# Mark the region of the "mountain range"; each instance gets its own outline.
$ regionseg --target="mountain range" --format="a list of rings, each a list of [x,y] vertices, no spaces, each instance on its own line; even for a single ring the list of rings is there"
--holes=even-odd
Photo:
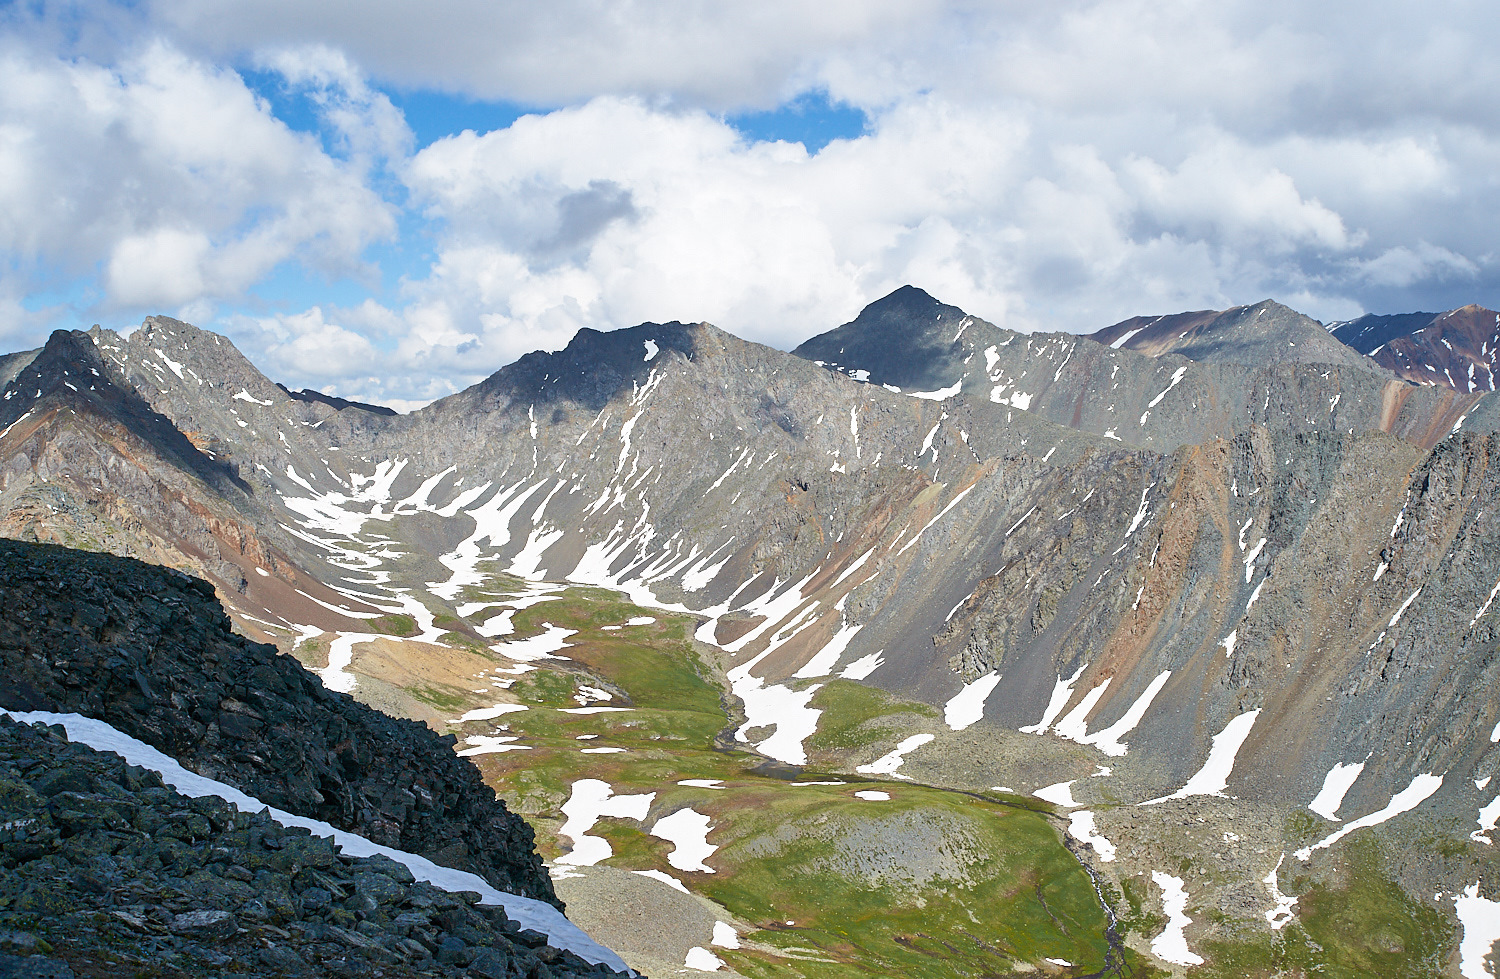
[[[408,415],[273,384],[223,337],[162,316],[129,333],[57,331],[43,348],[0,359],[0,535],[143,559],[204,577],[243,636],[297,654],[334,690],[490,746],[507,737],[511,685],[495,681],[496,713],[459,725],[443,701],[411,696],[438,651],[494,657],[543,675],[566,644],[555,621],[518,629],[556,587],[605,589],[658,616],[682,616],[729,713],[720,747],[755,752],[780,779],[828,769],[1026,801],[1058,814],[1116,914],[1147,907],[1132,948],[1145,968],[1206,974],[1288,955],[1283,927],[1303,913],[1323,971],[1477,975],[1500,924],[1493,836],[1499,763],[1500,477],[1490,468],[1500,422],[1492,372],[1500,314],[1478,307],[1322,324],[1276,303],[1130,319],[1088,335],[1015,333],[906,286],[789,353],[742,340],[708,324],[652,323],[605,333],[582,329],[563,351],[530,353],[474,386]],[[1373,887],[1406,937],[1315,933],[1319,902]],[[830,693],[900,702],[846,749],[829,747]],[[627,695],[601,666],[581,706]],[[524,812],[519,770],[484,772]],[[525,814],[565,822],[574,795]]]

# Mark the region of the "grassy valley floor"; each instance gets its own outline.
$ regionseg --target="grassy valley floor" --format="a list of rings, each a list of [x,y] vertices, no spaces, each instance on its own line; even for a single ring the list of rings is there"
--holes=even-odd
[[[654,976],[737,975],[746,977],[999,976],[1425,976],[1445,975],[1457,940],[1448,917],[1401,891],[1373,838],[1341,847],[1334,872],[1309,877],[1287,865],[1280,886],[1297,900],[1294,917],[1278,932],[1192,901],[1190,944],[1204,964],[1170,967],[1148,952],[1169,923],[1147,872],[1113,863],[1098,889],[1082,861],[1097,858],[1064,835],[1068,817],[1030,795],[940,787],[965,782],[913,766],[932,785],[886,775],[851,775],[858,760],[879,756],[911,734],[942,729],[937,710],[846,680],[820,680],[809,705],[822,713],[806,745],[814,764],[801,769],[770,761],[734,737],[742,721],[715,648],[693,642],[695,618],[637,606],[605,588],[541,584],[492,573],[436,618],[439,641],[396,640],[415,626],[396,617],[376,625],[393,638],[354,646],[357,696],[457,735],[458,746],[510,806],[530,820],[572,917],[641,970]],[[311,667],[326,665],[326,644],[314,641],[297,650]],[[1112,944],[1101,892],[1119,918]],[[1188,860],[1162,868],[1187,874]]]

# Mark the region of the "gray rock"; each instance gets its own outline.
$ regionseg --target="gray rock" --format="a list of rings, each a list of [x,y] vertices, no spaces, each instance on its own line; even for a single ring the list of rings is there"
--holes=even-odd
[[[203,940],[222,940],[233,936],[239,931],[239,923],[231,912],[219,910],[201,910],[176,915],[172,920],[170,927],[174,933]]]
[[[66,963],[42,956],[30,956],[24,957],[0,954],[0,979],[74,979],[75,973]]]
[[[282,946],[273,945],[260,949],[257,953],[258,962],[267,969],[287,975],[296,976],[304,975],[310,970],[307,962],[293,950]]]

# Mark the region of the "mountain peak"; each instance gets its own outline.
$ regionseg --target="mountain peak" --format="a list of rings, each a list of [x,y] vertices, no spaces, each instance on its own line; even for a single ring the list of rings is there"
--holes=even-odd
[[[1411,383],[1449,387],[1461,392],[1494,391],[1500,384],[1500,373],[1495,362],[1500,342],[1500,313],[1473,303],[1444,312],[1385,315],[1367,314],[1356,319],[1330,324],[1327,328],[1330,334]]]
[[[877,314],[897,310],[913,312],[921,312],[933,308],[939,308],[943,306],[941,302],[921,288],[907,284],[868,304],[858,316],[863,317],[867,314]]]
[[[792,352],[797,356],[863,380],[919,391],[934,391],[951,387],[964,374],[960,365],[970,351],[959,341],[968,326],[979,321],[958,307],[947,305],[917,287],[906,285],[866,306],[853,321],[804,342]]]
[[[1372,369],[1373,363],[1334,337],[1318,322],[1270,298],[1221,311],[1206,310],[1153,317],[1135,317],[1091,334],[1089,338],[1112,347],[1128,349],[1155,357],[1170,353],[1201,362],[1237,363],[1255,366],[1273,363],[1325,363]]]

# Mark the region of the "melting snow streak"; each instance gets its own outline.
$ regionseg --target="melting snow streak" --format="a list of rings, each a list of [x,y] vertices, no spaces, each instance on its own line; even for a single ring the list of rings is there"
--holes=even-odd
[[[1181,789],[1167,796],[1148,801],[1142,805],[1150,805],[1173,799],[1180,799],[1196,795],[1211,795],[1222,796],[1233,768],[1237,752],[1247,738],[1261,709],[1256,709],[1233,718],[1218,735],[1214,736],[1209,756],[1202,767]]]

